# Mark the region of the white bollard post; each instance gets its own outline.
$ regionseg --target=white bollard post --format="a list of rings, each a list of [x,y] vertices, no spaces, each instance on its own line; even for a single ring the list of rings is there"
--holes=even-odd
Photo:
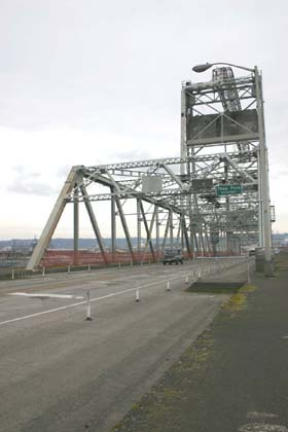
[[[189,282],[189,278],[187,275],[185,278],[185,284],[187,285]]]
[[[69,274],[71,269],[70,265],[68,265],[67,271]]]
[[[140,300],[140,292],[138,288],[136,290],[136,302],[139,302]]]
[[[87,303],[86,320],[88,321],[92,321],[91,310],[90,293],[89,289],[87,292]]]
[[[166,284],[166,291],[171,291],[170,281],[168,280]]]
[[[15,271],[13,268],[11,274],[11,279],[14,280],[15,278]]]
[[[42,267],[42,275],[44,278],[45,274],[45,267]]]

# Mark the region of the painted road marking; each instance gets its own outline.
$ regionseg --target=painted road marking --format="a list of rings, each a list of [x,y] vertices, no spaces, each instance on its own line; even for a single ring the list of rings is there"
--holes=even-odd
[[[62,299],[84,299],[84,297],[82,296],[71,295],[65,294],[36,293],[14,292],[16,293],[10,293],[7,295],[17,296],[21,296],[34,298],[43,299],[53,298]]]
[[[288,432],[288,429],[283,425],[277,425],[262,423],[249,423],[239,428],[239,432]]]
[[[0,322],[0,326],[20,321],[29,319],[56,312],[61,311],[68,309],[73,308],[86,304],[86,300],[83,301],[51,309],[20,317],[11,319],[4,321]],[[118,296],[129,292],[134,291],[138,288],[138,289],[142,289],[154,286],[155,285],[159,285],[160,283],[164,283],[168,280],[164,279],[160,281],[159,280],[151,284],[148,284],[136,287],[130,288],[113,293],[91,299],[90,302],[95,302],[103,300],[109,298]],[[179,279],[177,276],[173,280]]]
[[[260,419],[265,420],[263,419],[273,418],[277,418],[278,416],[277,414],[264,412],[251,411],[253,412],[248,412],[246,417],[251,420]]]

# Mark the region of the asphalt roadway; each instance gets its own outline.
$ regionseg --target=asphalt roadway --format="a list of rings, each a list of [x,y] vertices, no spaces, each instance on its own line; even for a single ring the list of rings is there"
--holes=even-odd
[[[231,297],[211,324],[160,379],[151,391],[147,393],[112,432],[271,432],[288,432],[288,369],[287,365],[288,351],[288,324],[287,320],[288,300],[288,253],[278,256],[275,278],[266,278],[260,274],[252,276],[252,285],[244,287],[236,294]]]
[[[77,432],[89,430],[99,432],[108,431],[159,378],[210,323],[226,296],[192,294],[185,291],[185,279],[195,269],[195,264],[187,263],[182,266],[167,266],[155,265],[78,273],[46,275],[44,279],[38,276],[28,280],[7,281],[0,284],[0,431],[7,432]],[[16,292],[63,294],[84,297],[90,291],[93,321],[86,321],[86,298],[33,298],[11,295]],[[135,302],[136,288],[140,289],[140,302]],[[167,279],[171,281],[171,291],[166,291]]]

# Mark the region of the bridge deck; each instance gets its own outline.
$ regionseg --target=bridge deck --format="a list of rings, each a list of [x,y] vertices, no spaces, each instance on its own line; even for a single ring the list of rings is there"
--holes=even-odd
[[[199,264],[187,263],[182,266],[165,266],[155,265],[122,269],[99,270],[92,272],[48,275],[44,278],[36,277],[29,280],[19,280],[0,283],[0,344],[1,348],[0,371],[0,386],[2,395],[0,432],[67,431],[78,431],[90,428],[99,432],[109,430],[178,357],[181,353],[204,329],[214,317],[226,296],[220,295],[191,294],[185,291],[188,276],[192,280]],[[84,296],[90,291],[93,321],[85,321],[86,307],[85,300],[53,297],[44,299],[10,295],[14,292],[62,294]],[[140,289],[140,302],[135,302],[135,290]],[[171,292],[166,291],[167,280],[171,281]]]

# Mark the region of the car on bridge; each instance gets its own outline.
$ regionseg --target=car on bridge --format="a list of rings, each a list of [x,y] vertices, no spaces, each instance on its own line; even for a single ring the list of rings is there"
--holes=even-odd
[[[168,264],[172,265],[174,262],[177,266],[180,262],[180,264],[183,264],[184,258],[182,252],[182,250],[178,248],[166,248],[164,251],[164,256],[162,261],[164,265]]]

